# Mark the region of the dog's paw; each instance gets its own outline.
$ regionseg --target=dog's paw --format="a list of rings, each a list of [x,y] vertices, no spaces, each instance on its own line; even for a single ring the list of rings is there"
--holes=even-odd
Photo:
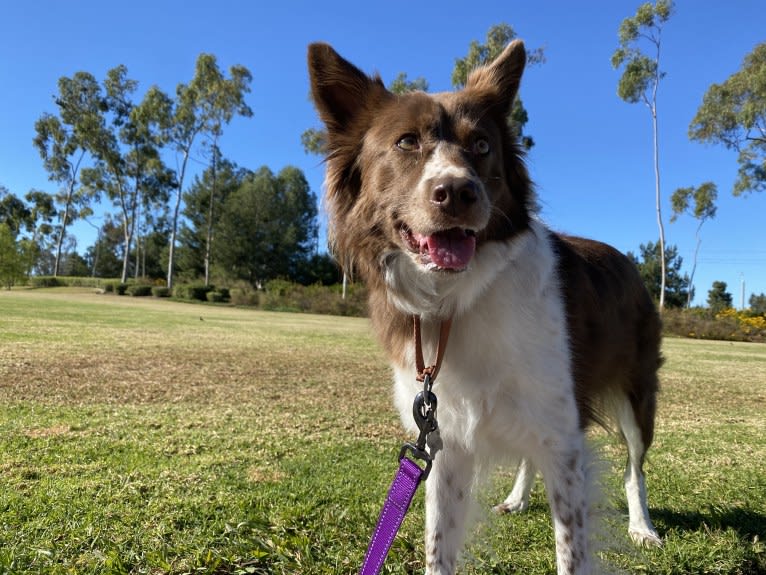
[[[637,529],[629,529],[629,535],[635,544],[644,547],[661,547],[663,544],[662,540],[655,530]]]
[[[493,511],[498,514],[507,514],[519,513],[523,512],[527,510],[529,506],[529,502],[525,500],[518,500],[510,501],[506,500],[506,501],[493,507]]]

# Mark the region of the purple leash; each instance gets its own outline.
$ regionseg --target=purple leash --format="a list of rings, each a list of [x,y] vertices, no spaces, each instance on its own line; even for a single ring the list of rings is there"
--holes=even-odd
[[[407,443],[402,446],[399,456],[399,469],[393,481],[368,547],[359,575],[378,575],[420,483],[427,479],[431,469],[433,458],[440,445],[439,440],[427,444],[429,434],[437,431],[438,427],[436,416],[437,399],[432,390],[433,383],[440,369],[446,349],[452,322],[452,318],[441,321],[435,364],[425,367],[422,350],[421,323],[419,316],[413,316],[416,380],[423,383],[423,390],[416,395],[413,405],[413,416],[419,431],[419,437],[415,443]],[[422,461],[426,466],[421,467],[407,456],[408,451],[414,459]]]
[[[360,571],[360,575],[377,575],[380,571],[394,539],[408,510],[413,497],[422,479],[423,471],[417,464],[407,457],[403,457],[400,461],[399,469],[393,481],[368,548],[363,565]]]
[[[426,444],[429,434],[437,430],[436,413],[436,396],[431,392],[432,380],[430,374],[424,377],[424,391],[418,393],[414,401],[413,414],[420,431],[417,443],[405,443],[400,452],[399,459],[400,465],[392,483],[368,547],[360,575],[378,575],[420,483],[428,477],[432,463],[432,456],[426,449]],[[415,458],[425,463],[424,469],[407,456],[408,451]]]

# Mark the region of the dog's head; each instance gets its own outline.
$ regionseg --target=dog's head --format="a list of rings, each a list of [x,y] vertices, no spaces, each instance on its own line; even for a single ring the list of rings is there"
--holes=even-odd
[[[330,233],[334,248],[343,265],[354,265],[368,282],[383,281],[390,292],[417,291],[418,297],[403,297],[416,307],[424,307],[423,297],[440,299],[452,287],[470,281],[471,271],[481,266],[482,251],[494,242],[507,240],[529,227],[530,184],[519,148],[508,129],[507,118],[517,93],[526,58],[523,44],[518,40],[509,45],[492,63],[471,72],[463,90],[452,93],[428,94],[420,92],[397,95],[387,91],[379,77],[369,77],[325,44],[311,44],[308,57],[313,98],[327,130],[326,206],[330,217]],[[412,306],[397,300],[399,308],[412,313]]]

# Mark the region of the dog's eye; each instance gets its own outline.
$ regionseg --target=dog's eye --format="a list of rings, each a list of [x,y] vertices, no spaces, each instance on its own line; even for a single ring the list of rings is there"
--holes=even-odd
[[[486,139],[480,138],[475,141],[473,148],[475,154],[480,155],[485,155],[489,153],[490,149],[490,144]]]
[[[397,147],[402,150],[407,151],[416,151],[420,149],[420,145],[418,139],[414,134],[408,134],[401,137],[397,142]]]

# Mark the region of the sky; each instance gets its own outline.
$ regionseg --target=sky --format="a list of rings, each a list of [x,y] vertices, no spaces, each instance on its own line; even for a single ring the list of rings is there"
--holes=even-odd
[[[483,41],[491,25],[509,23],[530,49],[544,47],[546,63],[527,69],[520,92],[530,117],[526,130],[537,143],[526,158],[542,204],[541,217],[552,229],[600,240],[637,254],[640,244],[658,239],[654,193],[651,118],[645,105],[624,103],[615,93],[619,74],[610,65],[621,20],[635,13],[639,0],[606,0],[598,2],[491,0],[473,2],[442,0],[438,2],[284,1],[279,2],[174,0],[111,2],[88,0],[0,1],[0,184],[21,198],[31,189],[55,192],[58,184],[49,181],[33,142],[35,121],[45,112],[58,113],[53,101],[59,77],[87,70],[101,82],[109,69],[123,63],[139,85],[136,100],[153,84],[173,95],[177,84],[191,81],[197,56],[202,52],[214,54],[221,69],[243,64],[254,75],[247,101],[253,111],[253,118],[234,118],[219,141],[223,156],[250,170],[266,165],[276,172],[289,164],[302,168],[316,196],[321,197],[324,169],[320,158],[305,154],[299,140],[303,130],[320,125],[309,96],[305,49],[311,41],[326,41],[367,73],[379,72],[386,83],[405,71],[410,79],[425,77],[432,92],[449,90],[455,60],[466,55],[471,40]],[[708,87],[740,69],[744,56],[766,39],[766,4],[761,0],[676,0],[676,11],[663,29],[661,67],[666,74],[658,91],[660,164],[666,243],[677,246],[687,274],[691,271],[697,221],[687,215],[670,224],[670,196],[675,189],[713,181],[719,189],[718,215],[703,225],[695,278],[695,304],[704,304],[713,281],[725,281],[737,307],[753,293],[766,293],[766,193],[734,197],[731,192],[737,171],[736,152],[688,140],[687,129]],[[82,222],[73,227],[81,254],[95,241],[96,229]],[[198,153],[191,169],[197,174],[206,166]],[[101,211],[90,222],[99,226]]]

